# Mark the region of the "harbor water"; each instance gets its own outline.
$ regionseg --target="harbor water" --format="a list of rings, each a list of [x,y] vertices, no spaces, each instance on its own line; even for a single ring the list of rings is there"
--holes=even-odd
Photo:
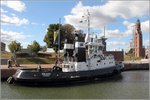
[[[145,71],[126,71],[114,77],[108,78],[110,79],[105,79],[97,81],[79,84],[66,86],[57,86],[39,87],[35,86],[33,87],[17,85],[7,84],[6,81],[2,82],[1,83],[1,98],[4,99],[148,99],[149,97],[149,71],[143,70]]]

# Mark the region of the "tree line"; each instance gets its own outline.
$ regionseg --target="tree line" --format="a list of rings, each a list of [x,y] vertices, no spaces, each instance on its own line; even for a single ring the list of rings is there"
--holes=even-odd
[[[31,43],[33,44],[29,44],[26,48],[30,50],[32,54],[36,55],[40,50],[46,51],[48,47],[49,48],[53,48],[53,49],[55,52],[56,54],[60,48],[61,51],[63,48],[65,39],[70,40],[68,41],[73,41],[75,37],[75,35],[73,33],[75,30],[74,26],[69,24],[63,24],[65,25],[59,24],[50,24],[47,29],[47,33],[46,33],[44,38],[43,40],[46,44],[46,46],[41,47],[39,43],[35,40]],[[16,41],[12,41],[8,46],[9,50],[13,53],[15,54],[15,53],[20,51],[21,49],[21,43],[20,43],[15,40]],[[55,43],[54,38],[55,32],[58,32],[59,31],[59,33],[60,39],[58,44]],[[58,35],[57,33],[57,37],[58,39]],[[60,31],[58,30],[60,29]]]
[[[46,46],[41,47],[39,43],[37,41],[33,41],[33,43],[28,45],[27,48],[28,49],[32,52],[31,53],[37,54],[40,50],[46,51]],[[11,51],[9,52],[15,53],[21,51],[21,43],[20,43],[15,40],[16,41],[12,41],[8,46],[9,50]]]

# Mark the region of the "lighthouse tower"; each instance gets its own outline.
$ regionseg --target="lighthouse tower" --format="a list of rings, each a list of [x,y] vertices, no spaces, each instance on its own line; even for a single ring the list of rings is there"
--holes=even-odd
[[[135,57],[144,57],[145,55],[145,51],[142,45],[142,33],[141,28],[140,21],[138,18],[135,26],[134,37],[134,53]]]

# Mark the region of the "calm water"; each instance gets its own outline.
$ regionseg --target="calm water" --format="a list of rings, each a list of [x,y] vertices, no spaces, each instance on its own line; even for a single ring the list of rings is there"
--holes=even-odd
[[[82,84],[73,86],[69,86],[53,87],[29,87],[25,86],[13,85],[8,84],[5,82],[1,82],[1,98],[6,99],[55,99],[53,98],[60,99],[138,99],[136,98],[143,99],[148,99],[149,97],[149,71],[126,71],[128,72],[123,72],[120,76],[116,76],[112,78],[106,80],[102,80],[98,82],[94,82],[86,84]]]

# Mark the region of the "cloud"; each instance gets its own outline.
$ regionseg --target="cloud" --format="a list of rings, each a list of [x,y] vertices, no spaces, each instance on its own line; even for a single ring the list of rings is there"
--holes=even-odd
[[[117,29],[111,30],[107,29],[109,30],[105,30],[105,36],[107,38],[116,38],[114,39],[118,38],[116,39],[121,39],[129,36],[132,35],[133,32],[132,29],[129,29],[125,31],[121,31]],[[100,37],[104,35],[104,34],[100,34]]]
[[[133,33],[134,30],[133,30],[135,26],[135,23],[132,23],[128,21],[123,21],[123,25],[125,25],[127,29],[126,31],[121,31],[117,29],[111,30],[106,30],[106,35],[105,33],[106,38],[118,38],[119,39],[127,37],[134,34]],[[141,28],[142,32],[149,33],[149,20],[142,22],[141,23]],[[103,35],[102,33],[101,36]]]
[[[107,50],[110,51],[122,51],[122,48],[125,47],[123,46],[128,47],[128,43],[121,41],[108,41],[107,44]]]
[[[1,13],[5,13],[9,12],[5,10],[1,8],[1,10],[0,8]]]
[[[107,41],[107,50],[110,51],[122,51],[122,48],[125,47],[123,46],[128,47],[128,43],[121,41]]]
[[[124,24],[127,28],[128,29],[133,29],[133,26],[134,28],[136,21],[135,23],[131,23],[131,22],[125,20],[124,22],[123,20],[123,26]]]
[[[20,41],[21,45],[23,48],[27,48],[28,45],[32,43],[30,42]]]
[[[131,35],[130,31],[121,32],[120,30],[116,29],[114,30],[107,30],[106,33],[107,31],[106,36],[108,38],[120,38],[127,37],[130,33]]]
[[[25,11],[26,7],[24,2],[20,1],[8,1],[4,0],[6,1],[1,1],[1,5],[6,6],[16,11],[21,12]]]
[[[126,26],[127,30],[125,31],[121,31],[117,29],[113,30],[106,30],[106,37],[109,38],[122,38],[127,37],[133,34],[133,30],[135,26],[135,23],[132,23],[128,21],[124,21],[123,24],[124,25]],[[149,33],[149,20],[145,20],[147,21],[141,22],[141,28],[142,32]]]
[[[145,20],[147,21],[141,22],[141,31],[147,33],[149,33],[149,25],[150,21],[149,20]],[[135,23],[132,23],[128,21],[124,21],[123,23],[127,28],[129,30],[133,30],[133,29],[135,26],[136,21]]]
[[[150,33],[149,32],[149,25],[150,21],[148,20],[141,23],[141,28],[142,32]]]
[[[84,30],[87,26],[87,25],[86,21],[85,23],[78,23],[82,20],[82,16],[86,16],[87,15],[87,11],[86,13],[87,9],[88,9],[90,13],[90,17],[91,27],[93,28],[97,27],[95,28],[99,27],[98,28],[101,26],[104,26],[106,23],[115,21],[115,19],[114,19],[109,16],[107,16],[100,11],[99,6],[83,6],[82,2],[79,2],[73,9],[72,7],[71,14],[69,15],[64,16],[65,20],[65,23],[69,23],[73,25],[78,29],[84,28]]]
[[[140,16],[139,17],[144,15],[148,15],[149,13],[148,14],[149,8],[149,1],[115,1],[117,2],[113,1],[110,1],[108,2],[100,8],[105,14],[114,18],[116,18],[118,16],[123,17],[121,18],[128,19],[136,16]],[[142,10],[141,8],[142,6]]]
[[[45,26],[45,24],[42,24],[42,26]]]
[[[108,41],[107,44],[109,46],[117,46],[119,45],[124,46],[128,44],[126,42],[118,41]]]
[[[2,8],[1,9],[1,21],[2,25],[8,25],[13,24],[17,26],[25,25],[29,24],[29,20],[25,18],[20,18],[13,13],[9,14],[8,11],[7,11]],[[1,5],[4,6],[8,6],[6,7],[12,8],[12,9],[17,11],[20,12],[24,11],[26,7],[24,3],[21,1],[8,1],[4,0],[6,1],[1,1]]]
[[[1,41],[6,42],[4,43],[9,43],[11,41],[16,40],[20,40],[24,39],[28,37],[32,37],[29,35],[25,35],[21,33],[18,32],[8,31],[1,29]]]
[[[65,20],[65,23],[69,23],[73,25],[78,29],[85,29],[86,26],[87,28],[87,24],[81,24],[78,22],[82,19],[81,17],[86,13],[87,9],[88,9],[90,13],[91,23],[91,27],[94,28],[98,28],[102,27],[107,24],[116,21],[116,17],[120,17],[124,19],[128,19],[136,16],[140,17],[146,15],[148,15],[149,7],[149,1],[109,1],[103,5],[93,6],[84,6],[81,1],[74,7],[73,7],[69,15],[64,16]],[[142,10],[141,8],[142,6]]]
[[[38,23],[34,22],[30,23],[33,25],[38,25]]]
[[[149,42],[150,44],[150,41],[148,39],[146,40],[144,40],[144,45],[146,49],[148,46],[150,46]]]
[[[14,24],[18,26],[23,25],[29,24],[29,20],[25,18],[19,19],[21,18],[19,18],[14,14],[10,15],[12,16],[7,16],[7,15],[2,13],[1,18],[1,22],[7,24]]]

